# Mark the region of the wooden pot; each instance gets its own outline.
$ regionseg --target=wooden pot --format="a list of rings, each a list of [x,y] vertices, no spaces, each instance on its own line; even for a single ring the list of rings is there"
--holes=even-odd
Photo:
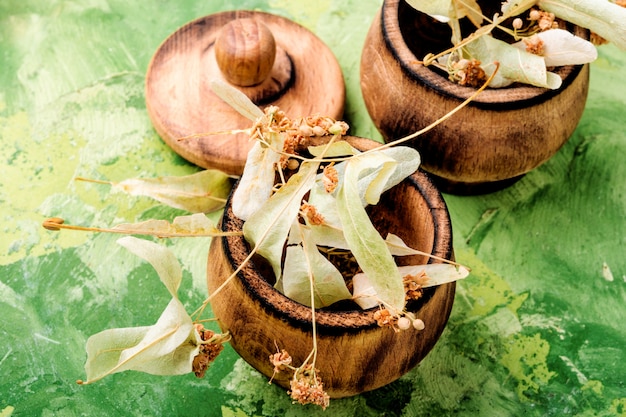
[[[553,90],[516,84],[508,88],[485,90],[471,103],[451,118],[413,141],[411,145],[420,151],[423,169],[431,173],[441,191],[462,194],[471,194],[494,191],[510,184],[554,155],[568,139],[576,127],[584,109],[589,84],[589,66],[561,66],[557,71],[563,81],[561,89]],[[475,89],[450,82],[445,74],[417,63],[429,52],[439,52],[449,46],[450,32],[448,27],[413,9],[403,0],[385,0],[367,35],[361,61],[361,82],[362,92],[370,117],[387,141],[397,139],[415,132],[440,118],[474,93]],[[576,27],[572,31],[577,35],[588,38],[587,30]]]
[[[379,327],[374,318],[375,309],[361,310],[356,307],[338,311],[323,308],[317,311],[317,367],[327,393],[334,398],[354,395],[383,386],[395,380],[419,363],[435,344],[445,327],[453,304],[455,283],[427,289],[421,299],[407,307],[427,325],[423,331],[412,329],[396,333],[392,329]],[[263,268],[256,262],[250,262],[229,284],[212,299],[211,305],[223,331],[228,331],[232,336],[231,344],[244,360],[269,378],[274,372],[269,358],[278,348],[287,350],[293,358],[293,365],[300,366],[312,350],[312,325],[310,308],[291,300],[280,293],[270,284]],[[451,223],[446,205],[441,195],[425,173],[418,171],[402,183],[383,195],[379,204],[371,208],[371,215],[374,224],[385,237],[388,230],[400,236],[409,246],[443,258],[453,259]],[[210,295],[227,279],[249,254],[250,249],[243,236],[213,238],[208,259],[208,288]],[[243,222],[233,215],[229,200],[220,225],[223,231],[241,231]],[[274,382],[288,389],[290,375],[279,373],[274,376]],[[376,142],[363,139],[351,139],[356,147],[363,149],[376,146]],[[416,256],[411,259],[400,258],[401,262],[423,263],[438,262],[424,257]]]

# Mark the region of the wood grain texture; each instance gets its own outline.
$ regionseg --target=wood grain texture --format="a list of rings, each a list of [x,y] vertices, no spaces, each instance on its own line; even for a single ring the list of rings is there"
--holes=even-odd
[[[214,46],[216,59],[222,74],[227,81],[234,85],[245,87],[256,85],[267,79],[271,72],[275,61],[276,53],[276,44],[272,33],[263,23],[251,18],[240,18],[232,21],[222,28]]]
[[[426,323],[426,328],[420,332],[413,329],[397,333],[391,329],[379,327],[374,319],[375,309],[340,311],[317,310],[318,357],[317,363],[325,388],[331,397],[345,397],[378,388],[395,380],[419,363],[435,344],[444,329],[452,307],[455,291],[455,282],[426,290],[423,299],[407,307]],[[296,367],[303,362],[312,349],[312,328],[310,308],[294,302],[274,289],[254,263],[249,263],[234,280],[212,299],[212,308],[223,330],[231,332],[233,348],[250,364],[268,377],[272,376],[273,368],[268,357],[276,352],[276,348],[285,349],[292,355]],[[397,234],[411,247],[449,259],[453,258],[451,224],[445,203],[438,191],[425,173],[418,171],[401,184],[383,195],[379,204],[372,208],[370,215],[376,227],[384,236],[389,230]],[[225,281],[249,254],[249,248],[243,237],[213,238],[208,260],[208,286],[210,295]],[[243,222],[235,217],[228,203],[220,227],[225,231],[241,230]],[[277,374],[273,381],[284,387],[289,387],[289,375]],[[376,142],[360,139],[351,139],[360,148],[376,146]],[[430,260],[422,256],[402,259],[403,263],[426,263]]]
[[[439,178],[437,182],[446,192],[467,193],[489,191],[507,185],[520,176],[542,164],[558,151],[574,131],[582,115],[588,90],[589,69],[586,65],[561,67],[557,72],[563,80],[563,86],[558,90],[516,85],[508,88],[484,90],[472,103],[448,120],[411,142],[421,153],[424,169]],[[387,141],[408,135],[428,125],[444,115],[470,96],[476,90],[451,83],[446,76],[417,63],[428,52],[436,52],[442,47],[441,39],[450,39],[437,28],[429,38],[423,35],[432,28],[432,21],[412,9],[402,0],[387,0],[373,22],[366,39],[361,62],[361,87],[368,111],[374,122]],[[585,37],[586,31],[575,27],[575,34]]]
[[[219,13],[200,18],[184,26],[167,38],[153,56],[147,72],[145,89],[148,112],[157,132],[170,147],[184,158],[203,168],[216,168],[235,175],[241,174],[250,145],[247,134],[208,134],[251,127],[252,122],[240,115],[211,91],[210,82],[215,79],[225,80],[215,57],[215,44],[224,26],[238,19],[254,19],[269,29],[275,41],[276,53],[274,64],[268,77],[255,85],[237,87],[259,106],[277,105],[292,118],[316,114],[320,114],[338,119],[342,118],[345,101],[345,89],[341,70],[332,52],[313,34],[303,27],[282,17],[255,11],[234,11]],[[199,136],[186,140],[177,140],[191,135]],[[234,36],[230,25],[227,29]]]

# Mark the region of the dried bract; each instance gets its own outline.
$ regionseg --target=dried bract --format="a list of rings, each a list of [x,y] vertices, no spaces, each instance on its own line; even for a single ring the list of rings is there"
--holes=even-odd
[[[220,343],[204,343],[200,345],[200,350],[197,356],[194,357],[192,365],[192,369],[197,378],[203,378],[209,366],[215,359],[223,349],[223,345]],[[204,342],[211,340],[215,334],[213,331],[206,329],[200,324],[196,324],[196,329]]]

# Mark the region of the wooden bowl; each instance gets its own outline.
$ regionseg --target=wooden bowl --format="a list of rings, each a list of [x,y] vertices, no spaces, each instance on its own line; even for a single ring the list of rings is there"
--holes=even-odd
[[[374,319],[376,309],[362,310],[358,308],[340,311],[321,309],[317,311],[317,336],[318,352],[316,365],[327,392],[333,398],[350,396],[383,386],[395,380],[419,363],[436,343],[446,324],[454,301],[455,283],[426,289],[423,297],[407,308],[424,321],[426,328],[421,331],[412,329],[396,333],[392,329],[379,327]],[[211,305],[223,331],[228,331],[232,336],[231,344],[241,357],[266,376],[271,377],[274,371],[268,357],[278,348],[287,350],[293,358],[293,365],[299,366],[312,350],[312,328],[310,308],[291,300],[273,288],[259,263],[251,262],[221,291],[212,299]],[[379,204],[370,210],[373,222],[383,235],[389,230],[400,236],[409,246],[443,258],[453,259],[451,223],[446,205],[441,195],[425,173],[418,171],[402,183],[383,195]],[[208,259],[208,288],[210,295],[225,281],[249,254],[250,248],[242,236],[213,238]],[[226,206],[221,225],[222,231],[240,231],[244,223],[233,215],[229,201]],[[376,142],[370,140],[350,138],[357,148],[364,149],[376,146]],[[289,387],[289,375],[280,372],[274,378],[274,382],[284,387]],[[424,263],[437,261],[417,256],[410,259],[399,259],[403,262]]]
[[[487,89],[465,108],[448,120],[413,141],[411,145],[421,152],[423,169],[431,173],[441,191],[462,194],[472,194],[497,190],[512,183],[524,174],[542,164],[555,154],[568,139],[576,127],[584,109],[589,83],[589,66],[563,66],[557,70],[563,81],[562,88],[555,90],[519,85],[498,89]],[[450,33],[447,25],[434,22],[431,18],[414,10],[403,0],[386,0],[373,22],[366,39],[361,62],[361,81],[362,93],[369,113],[375,124],[387,141],[400,138],[419,130],[440,118],[474,93],[475,89],[450,82],[446,75],[417,63],[429,52],[439,52],[449,46]],[[576,27],[572,31],[577,35],[588,38],[587,30]]]

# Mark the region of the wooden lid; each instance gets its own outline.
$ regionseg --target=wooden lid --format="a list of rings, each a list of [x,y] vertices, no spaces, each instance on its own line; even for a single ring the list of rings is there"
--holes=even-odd
[[[210,15],[188,23],[168,37],[158,49],[150,62],[146,79],[146,98],[148,113],[158,133],[171,148],[184,158],[204,168],[216,168],[235,175],[241,174],[251,144],[247,134],[208,134],[252,127],[252,122],[241,115],[213,93],[209,84],[216,79],[228,82],[243,92],[261,108],[271,104],[280,107],[291,118],[319,114],[341,120],[345,101],[345,87],[340,67],[332,52],[312,33],[298,24],[281,17],[261,12],[247,11],[232,11]]]

